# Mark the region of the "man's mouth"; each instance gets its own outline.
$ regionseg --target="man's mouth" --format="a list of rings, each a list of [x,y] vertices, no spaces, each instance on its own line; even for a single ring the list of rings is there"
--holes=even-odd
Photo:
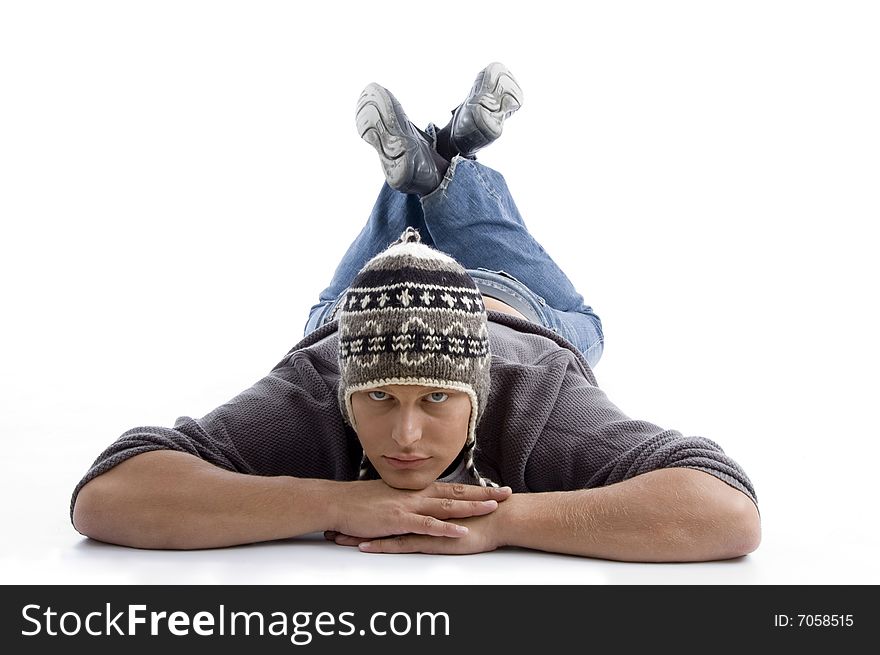
[[[396,457],[388,456],[383,456],[383,458],[391,467],[399,469],[410,469],[417,468],[426,463],[431,457],[422,457],[410,455],[401,455]]]

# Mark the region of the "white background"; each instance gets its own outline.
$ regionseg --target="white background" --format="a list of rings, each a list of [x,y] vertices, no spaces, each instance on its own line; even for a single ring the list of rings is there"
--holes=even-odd
[[[880,168],[880,22],[870,2],[667,2],[415,3],[177,2],[12,2],[0,4],[0,271],[2,278],[0,387],[3,454],[1,582],[233,582],[878,583],[877,470],[877,238]],[[130,426],[172,425],[177,415],[201,416],[259,380],[301,337],[308,310],[365,220],[383,179],[375,151],[357,136],[353,108],[362,88],[373,80],[391,89],[415,122],[444,124],[486,63],[506,62],[525,90],[524,105],[479,160],[503,173],[528,226],[603,319],[607,347],[595,375],[612,400],[630,416],[715,440],[745,468],[755,485],[763,515],[763,542],[756,552],[737,561],[676,565],[623,563],[514,550],[465,557],[370,555],[310,539],[200,552],[149,552],[91,543],[73,530],[68,515],[69,494],[97,455]]]

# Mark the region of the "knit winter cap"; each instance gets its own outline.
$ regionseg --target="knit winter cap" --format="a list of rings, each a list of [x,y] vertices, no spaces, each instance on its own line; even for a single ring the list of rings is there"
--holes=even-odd
[[[448,255],[421,242],[418,230],[409,226],[396,242],[367,262],[352,282],[337,310],[339,342],[338,359],[340,372],[339,403],[344,420],[355,428],[350,396],[357,391],[387,385],[421,385],[462,391],[470,397],[471,405],[468,433],[463,452],[466,469],[481,486],[498,486],[480,475],[475,468],[476,427],[486,407],[490,385],[490,355],[486,312],[480,292],[464,267]],[[359,478],[365,479],[373,475],[375,470],[364,453]]]

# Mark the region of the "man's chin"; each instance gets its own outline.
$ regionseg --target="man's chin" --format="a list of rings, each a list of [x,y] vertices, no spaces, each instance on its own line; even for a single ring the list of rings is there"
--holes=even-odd
[[[426,488],[436,480],[436,476],[420,471],[403,471],[393,470],[391,471],[380,471],[380,475],[385,483],[389,486],[397,489],[406,490],[422,490]]]

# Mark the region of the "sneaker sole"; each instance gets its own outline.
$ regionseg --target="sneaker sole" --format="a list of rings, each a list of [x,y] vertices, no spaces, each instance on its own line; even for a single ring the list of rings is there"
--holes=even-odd
[[[466,102],[473,107],[473,115],[476,126],[487,140],[492,141],[501,136],[504,120],[521,107],[523,98],[523,91],[506,66],[500,63],[495,62],[486,67],[478,77]]]
[[[388,184],[394,188],[400,188],[410,183],[414,173],[410,154],[416,145],[414,136],[408,133],[403,126],[408,120],[405,115],[400,115],[395,105],[400,106],[387,89],[375,83],[369,83],[357,101],[356,124],[361,137],[378,151]]]

